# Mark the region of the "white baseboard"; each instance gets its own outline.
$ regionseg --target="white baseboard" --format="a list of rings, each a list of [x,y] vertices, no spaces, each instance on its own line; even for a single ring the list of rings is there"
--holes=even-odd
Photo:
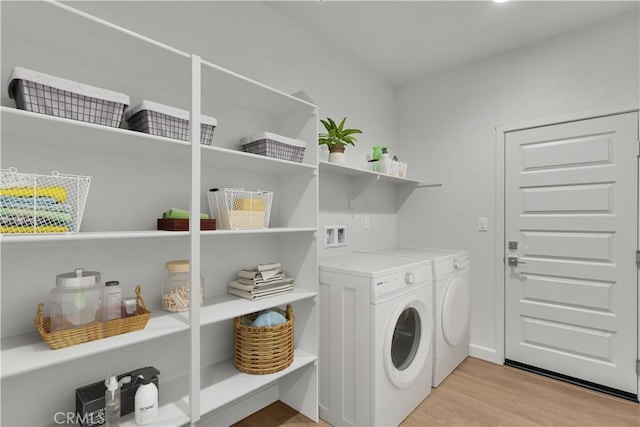
[[[505,361],[499,360],[496,349],[494,349],[474,344],[469,344],[469,355],[473,357],[494,363],[499,364],[503,364]]]

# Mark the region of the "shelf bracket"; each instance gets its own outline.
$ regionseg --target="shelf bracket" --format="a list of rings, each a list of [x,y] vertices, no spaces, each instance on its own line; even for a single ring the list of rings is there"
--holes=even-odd
[[[444,187],[444,182],[440,181],[439,182],[435,181],[433,182],[422,182],[418,184],[417,184],[415,188],[423,188],[440,187]]]

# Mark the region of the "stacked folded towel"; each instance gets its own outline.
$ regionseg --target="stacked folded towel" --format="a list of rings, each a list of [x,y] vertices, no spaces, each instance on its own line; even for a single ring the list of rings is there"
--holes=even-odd
[[[237,279],[229,282],[229,293],[238,296],[251,300],[255,300],[293,291],[294,278],[287,278],[282,269],[280,263],[274,263],[270,264],[262,264],[255,267],[243,269],[238,274]]]
[[[17,187],[0,189],[0,232],[9,233],[48,232],[64,232],[74,229],[73,207],[67,203],[67,191],[64,187],[52,186],[50,187]]]

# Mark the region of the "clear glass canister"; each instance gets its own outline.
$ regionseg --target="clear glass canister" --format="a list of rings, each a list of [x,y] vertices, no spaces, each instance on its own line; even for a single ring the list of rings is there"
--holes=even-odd
[[[190,303],[190,294],[189,290],[190,276],[190,268],[188,260],[168,261],[165,266],[165,277],[163,285],[163,292],[162,305],[163,309],[174,312],[189,311]],[[204,281],[202,277],[200,279],[200,304],[204,299]]]
[[[100,284],[100,273],[93,271],[85,271],[81,267],[73,271],[75,272],[61,274],[56,276],[56,287],[50,291],[50,304],[49,308],[51,323],[50,331],[54,332],[100,321],[102,288]]]

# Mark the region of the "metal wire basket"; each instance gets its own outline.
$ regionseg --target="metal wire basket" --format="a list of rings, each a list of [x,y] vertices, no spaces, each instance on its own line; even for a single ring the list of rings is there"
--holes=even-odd
[[[243,189],[223,188],[221,189],[211,189],[208,193],[208,199],[211,215],[217,219],[216,225],[220,229],[263,229],[268,228],[269,223],[273,192],[267,191],[247,191]]]
[[[190,139],[189,124],[189,112],[161,104],[145,100],[140,104],[136,105],[125,113],[125,117],[131,130],[133,130],[154,135],[187,141]],[[202,115],[200,129],[200,143],[206,145],[212,145],[214,132],[217,125],[217,119],[208,116]]]
[[[10,75],[9,94],[10,98],[14,98],[18,109],[97,124],[118,128],[122,120],[124,109],[129,105],[129,99],[127,95],[105,89],[95,87],[20,67],[15,67]]]
[[[0,169],[0,233],[5,234],[44,233],[74,233],[79,231],[91,181],[91,177],[85,176],[60,174],[57,170],[48,175],[18,173],[16,168]]]

